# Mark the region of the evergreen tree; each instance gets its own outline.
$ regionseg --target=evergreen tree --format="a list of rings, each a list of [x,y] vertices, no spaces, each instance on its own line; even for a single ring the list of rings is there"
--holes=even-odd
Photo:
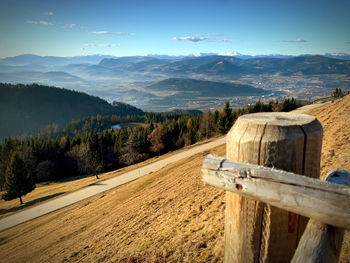
[[[229,102],[227,102],[226,101],[225,106],[219,116],[218,123],[218,132],[222,134],[224,134],[231,128],[233,121],[232,114],[232,110],[230,107]]]
[[[6,169],[7,167],[15,147],[15,141],[10,137],[6,139],[0,153],[0,190],[2,191],[5,183],[5,179]]]
[[[217,125],[219,117],[219,111],[217,110],[215,110],[214,115],[213,119],[214,117],[214,123]]]
[[[337,87],[333,93],[333,97],[338,98],[340,98],[344,96],[343,92],[342,92],[341,88],[338,89]]]
[[[8,166],[6,170],[5,187],[6,192],[3,196],[3,199],[7,200],[11,200],[15,198],[20,198],[20,204],[23,204],[22,197],[23,196],[35,189],[35,184],[30,175],[23,160],[19,156],[15,151],[11,158]]]

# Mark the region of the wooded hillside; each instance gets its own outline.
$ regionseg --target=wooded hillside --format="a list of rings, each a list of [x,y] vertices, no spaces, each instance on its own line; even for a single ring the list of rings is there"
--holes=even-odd
[[[1,125],[0,134],[0,141],[7,136],[14,136],[32,133],[38,131],[44,126],[51,124],[56,124],[62,128],[70,121],[89,116],[104,115],[116,115],[120,116],[131,115],[142,115],[143,111],[132,106],[122,103],[116,103],[112,105],[102,99],[80,92],[60,88],[44,86],[35,84],[27,85],[19,84],[15,85],[4,83],[0,83],[0,121]]]

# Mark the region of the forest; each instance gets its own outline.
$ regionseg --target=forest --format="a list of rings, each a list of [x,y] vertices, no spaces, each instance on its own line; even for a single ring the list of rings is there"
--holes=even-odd
[[[109,103],[103,99],[89,95],[85,93],[65,89],[34,84],[27,85],[21,84],[16,84],[0,83],[0,121],[2,125],[0,132],[0,141],[8,136],[27,135],[38,132],[43,127],[53,123],[56,129],[62,129],[67,123],[84,117],[100,115],[116,115],[120,116],[133,115],[144,115],[143,111],[130,105],[118,102]]]
[[[286,99],[281,103],[272,101],[267,104],[259,102],[251,106],[243,108],[237,111],[232,111],[228,102],[223,109],[212,112],[208,110],[202,114],[150,113],[140,116],[93,116],[69,123],[63,131],[53,133],[49,128],[42,130],[39,134],[31,136],[13,137],[7,137],[0,146],[0,191],[6,186],[6,175],[11,167],[14,159],[23,161],[26,172],[30,178],[29,182],[48,182],[81,175],[92,175],[98,177],[99,173],[112,170],[146,160],[151,157],[166,153],[214,136],[225,134],[240,115],[256,112],[289,111],[298,107],[296,99]],[[119,122],[131,122],[140,120],[146,124],[141,127],[114,129],[110,129],[110,125]]]

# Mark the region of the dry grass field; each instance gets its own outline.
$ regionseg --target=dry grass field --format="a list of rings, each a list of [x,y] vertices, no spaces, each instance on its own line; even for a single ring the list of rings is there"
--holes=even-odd
[[[0,218],[7,216],[20,211],[34,206],[46,201],[50,201],[55,198],[65,194],[73,192],[88,186],[97,182],[101,182],[103,181],[119,175],[139,168],[157,161],[164,159],[173,155],[176,153],[180,153],[187,150],[197,146],[203,144],[210,142],[217,138],[211,138],[173,152],[170,152],[166,154],[149,159],[141,163],[139,163],[129,166],[113,171],[105,173],[99,175],[100,179],[98,181],[95,176],[83,176],[76,178],[69,178],[65,180],[53,182],[38,184],[34,190],[23,197],[24,205],[19,205],[19,199],[9,200],[11,201],[6,201],[0,198]],[[0,192],[0,197],[3,193],[5,192]]]
[[[168,166],[161,170],[128,184],[86,200],[71,206],[0,233],[1,260],[8,262],[22,262],[26,261],[35,262],[76,262],[80,260],[84,262],[114,261],[137,262],[143,260],[150,262],[159,261],[195,261],[202,262],[206,260],[219,261],[222,257],[224,205],[224,193],[213,188],[202,185],[199,179],[200,168],[204,157],[209,152],[205,152]],[[218,155],[224,155],[224,145],[217,149],[213,149],[211,153]]]
[[[122,186],[10,229],[0,233],[0,262],[7,262],[196,262],[221,262],[223,258],[223,236],[225,200],[224,192],[202,184],[200,180],[200,170],[203,159],[209,153],[225,157],[225,146],[221,146],[170,165],[154,173]],[[324,137],[321,168],[322,177],[335,166],[350,170],[350,123],[347,118],[350,114],[350,95],[341,100],[310,111],[309,114],[317,116],[324,128]],[[346,233],[341,256],[341,262],[350,262],[350,234]]]

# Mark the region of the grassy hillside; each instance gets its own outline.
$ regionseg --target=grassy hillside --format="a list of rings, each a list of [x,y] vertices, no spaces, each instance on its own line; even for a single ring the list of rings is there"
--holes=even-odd
[[[101,115],[117,115],[121,116],[130,115],[139,115],[144,113],[140,110],[127,104],[119,103],[112,105],[102,99],[80,92],[64,89],[39,85],[35,84],[29,85],[15,85],[0,83],[0,122],[2,123],[0,131],[0,140],[8,136],[13,136],[31,133],[37,131],[42,127],[49,124],[57,124],[62,127],[69,122],[83,117]]]
[[[57,262],[96,262],[100,261],[111,262],[179,262],[221,262],[223,258],[223,235],[225,202],[224,192],[202,184],[200,180],[200,170],[204,157],[210,152],[204,152],[167,166],[159,171],[123,186],[104,193],[71,206],[0,233],[0,260],[16,262],[45,262],[53,260]],[[323,176],[334,167],[350,170],[350,124],[346,117],[350,115],[350,95],[343,99],[311,111],[320,121],[324,128],[324,138],[322,154],[321,172]],[[344,240],[340,262],[349,262],[350,254],[350,236],[348,231]],[[211,154],[225,156],[225,146],[210,150]]]

